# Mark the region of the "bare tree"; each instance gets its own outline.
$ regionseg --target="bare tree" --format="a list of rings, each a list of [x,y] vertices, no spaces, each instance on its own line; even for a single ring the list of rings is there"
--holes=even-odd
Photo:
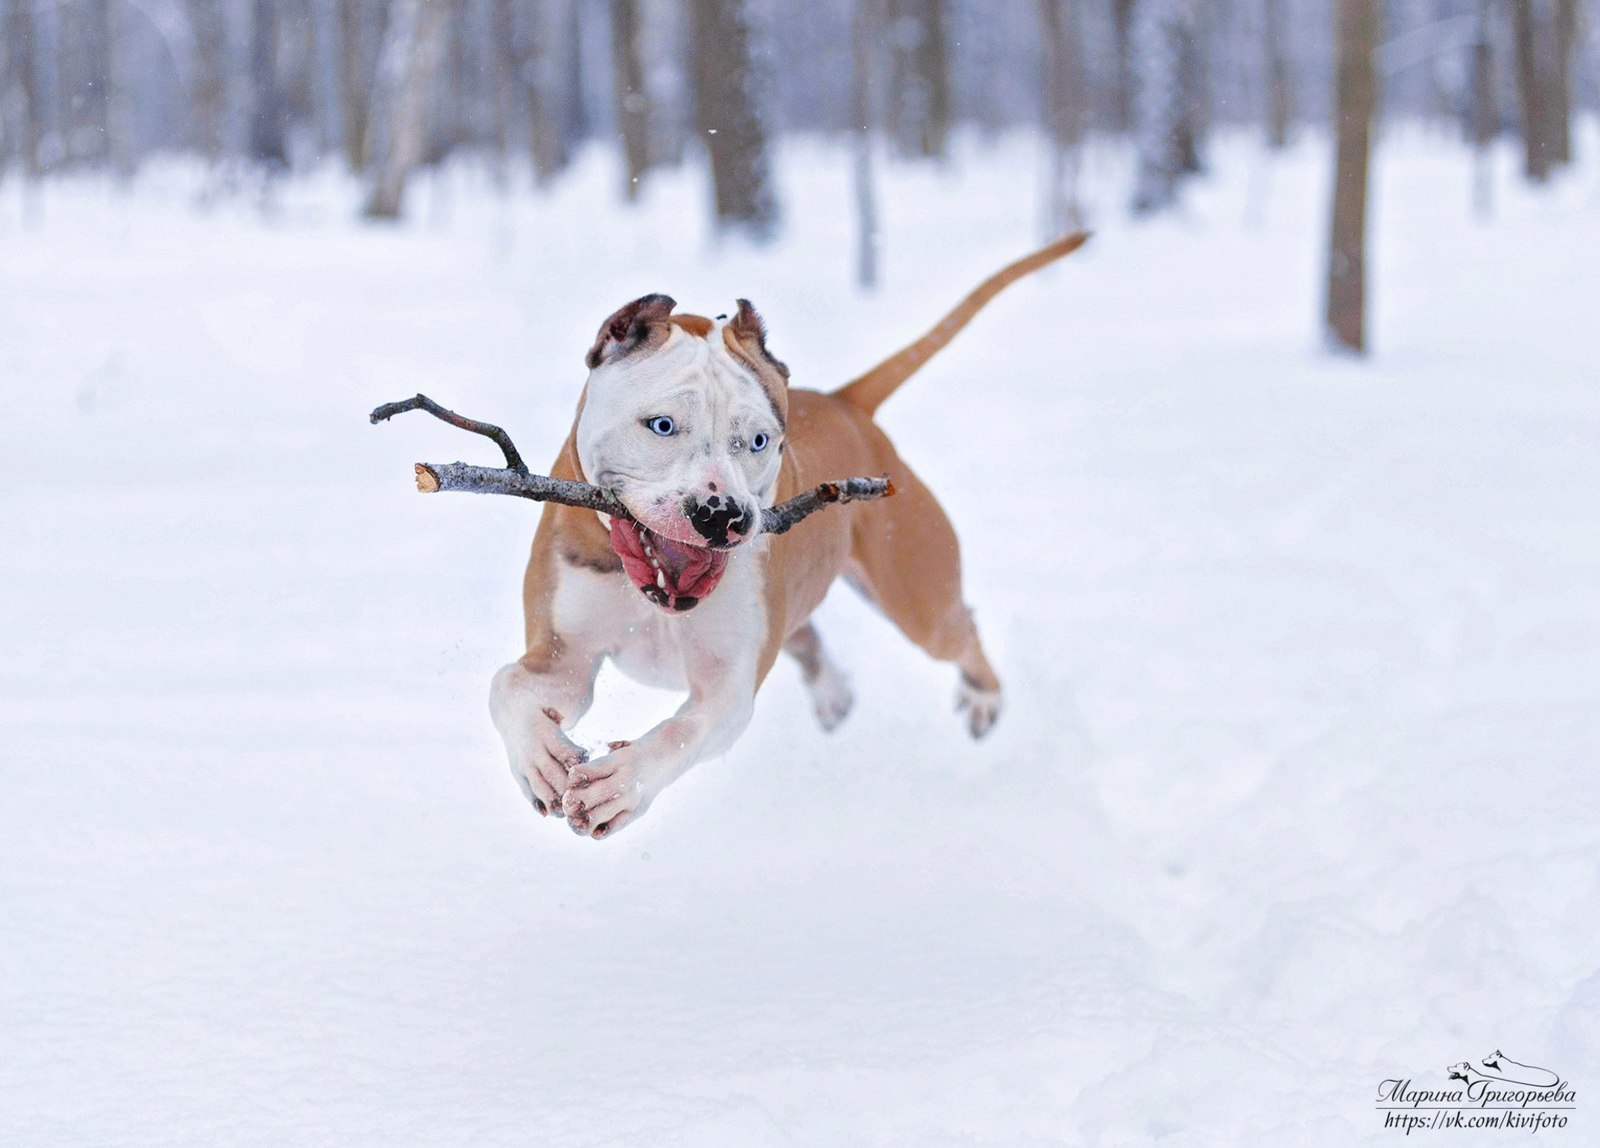
[[[1264,60],[1266,76],[1267,124],[1268,145],[1276,151],[1287,146],[1290,125],[1294,114],[1293,87],[1285,48],[1286,34],[1283,24],[1284,16],[1284,0],[1264,0],[1263,38]]]
[[[651,165],[651,102],[645,80],[644,60],[640,43],[642,32],[638,0],[610,0],[613,87],[624,166],[624,195],[631,202],[637,199],[642,182]]]
[[[373,184],[363,212],[368,218],[395,219],[401,215],[405,182],[410,171],[424,158],[427,144],[430,99],[443,52],[444,25],[450,6],[442,0],[401,0],[390,19],[380,59],[373,122],[376,132],[372,154]]]
[[[1377,75],[1375,60],[1380,21],[1379,0],[1336,0],[1337,46],[1335,97],[1336,148],[1325,318],[1330,346],[1361,355],[1367,348],[1366,327],[1365,262],[1369,156],[1377,102]]]
[[[1566,165],[1572,163],[1571,118],[1574,99],[1573,67],[1579,32],[1578,0],[1555,0],[1551,41],[1553,60],[1550,80],[1549,119],[1548,132],[1551,164]]]
[[[1493,45],[1491,37],[1492,0],[1477,0],[1475,34],[1471,45],[1469,138],[1474,148],[1474,209],[1480,215],[1487,215],[1492,207],[1492,169],[1490,148],[1499,133],[1500,125],[1496,94]]]
[[[568,39],[566,20],[570,14],[557,0],[522,0],[529,27],[522,67],[527,103],[530,154],[536,181],[541,186],[547,185],[569,163],[568,140],[564,111],[563,62]]]
[[[368,163],[370,119],[367,9],[364,0],[336,0],[336,14],[339,34],[338,83],[340,106],[341,137],[346,165],[352,173],[362,172]]]
[[[12,140],[23,171],[30,179],[40,175],[40,144],[42,132],[41,104],[38,87],[37,42],[32,0],[8,0],[4,28],[4,70],[0,74],[0,142],[8,137]],[[5,154],[0,151],[0,167],[4,166]]]
[[[1555,167],[1570,161],[1571,60],[1576,38],[1577,12],[1573,0],[1548,0],[1543,4],[1530,0],[1513,0],[1511,10],[1517,67],[1517,86],[1521,112],[1524,147],[1524,175],[1533,182],[1544,182]]]
[[[520,60],[512,0],[493,0],[491,14],[491,32],[492,36],[491,61],[493,119],[492,133],[496,149],[498,179],[504,180],[504,161],[510,150],[511,128],[517,98]]]
[[[222,155],[224,118],[226,105],[226,27],[220,0],[186,0],[186,7],[194,48],[190,98],[193,143],[209,164],[216,164]]]
[[[764,93],[759,89],[752,51],[752,37],[747,0],[691,0],[695,127],[709,154],[718,229],[738,229],[757,239],[769,238],[777,224],[777,205],[772,182]]]
[[[249,152],[251,159],[271,170],[284,170],[289,166],[285,128],[287,113],[285,101],[278,74],[278,30],[279,6],[272,0],[252,0],[250,38],[250,74],[252,96],[249,135]]]
[[[1133,35],[1133,19],[1136,0],[1112,0],[1112,25],[1115,65],[1112,93],[1112,126],[1118,133],[1127,133],[1133,130],[1135,119],[1134,104],[1135,82]]]
[[[945,155],[951,117],[950,72],[943,0],[889,0],[888,34],[891,54],[888,117],[888,129],[902,155],[937,157]]]
[[[880,238],[873,173],[874,130],[873,95],[874,51],[881,23],[880,0],[856,0],[852,26],[852,127],[853,177],[857,218],[856,278],[859,286],[869,290],[877,285]]]
[[[1049,135],[1051,152],[1044,218],[1046,234],[1052,236],[1081,225],[1083,213],[1077,196],[1082,144],[1089,120],[1089,93],[1080,0],[1038,0],[1043,50],[1043,118]]]
[[[1200,169],[1198,146],[1203,110],[1201,51],[1197,9],[1193,0],[1138,0],[1133,16],[1133,45],[1139,67],[1134,104],[1137,165],[1132,207],[1137,214],[1163,210],[1175,202],[1179,179]]]

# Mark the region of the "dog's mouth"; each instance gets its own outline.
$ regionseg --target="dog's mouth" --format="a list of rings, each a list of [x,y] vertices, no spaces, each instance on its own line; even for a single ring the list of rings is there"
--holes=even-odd
[[[658,534],[634,521],[613,516],[610,527],[610,545],[622,561],[627,574],[639,590],[656,605],[672,613],[687,612],[712,592],[725,572],[730,552],[687,543]]]

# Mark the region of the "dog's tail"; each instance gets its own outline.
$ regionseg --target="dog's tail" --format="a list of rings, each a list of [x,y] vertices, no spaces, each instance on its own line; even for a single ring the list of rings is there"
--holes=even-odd
[[[836,390],[834,394],[871,415],[907,379],[953,339],[985,305],[1011,283],[1074,251],[1090,237],[1087,231],[1077,231],[1060,238],[1047,246],[1003,268],[984,281],[924,335],[859,377]]]

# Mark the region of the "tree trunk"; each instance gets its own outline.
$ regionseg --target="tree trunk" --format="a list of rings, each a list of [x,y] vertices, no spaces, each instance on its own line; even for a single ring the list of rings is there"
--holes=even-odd
[[[1077,177],[1081,159],[1081,150],[1089,115],[1087,74],[1080,0],[1038,0],[1043,51],[1043,117],[1051,145],[1050,173],[1044,215],[1047,238],[1082,225],[1082,213],[1077,194]]]
[[[1379,0],[1337,0],[1337,72],[1335,98],[1336,156],[1326,299],[1327,335],[1332,346],[1358,355],[1366,352],[1365,262],[1369,156],[1377,101],[1375,55],[1380,19]]]
[[[1474,148],[1474,209],[1481,216],[1487,216],[1492,208],[1492,166],[1490,149],[1499,132],[1499,111],[1497,106],[1493,48],[1491,37],[1491,5],[1495,0],[1478,0],[1476,31],[1471,48],[1470,76],[1471,96],[1468,136]]]
[[[443,0],[402,0],[390,18],[380,59],[374,122],[377,136],[372,156],[374,171],[372,188],[363,213],[370,219],[398,219],[402,213],[403,195],[408,173],[425,157],[431,98],[443,51],[444,25],[450,6]]]
[[[524,9],[528,14],[531,27],[523,70],[527,84],[529,143],[536,183],[543,187],[568,164],[569,156],[561,102],[562,52],[566,39],[554,0],[525,0]]]
[[[285,127],[286,107],[278,76],[278,7],[274,0],[252,0],[251,14],[250,65],[252,101],[249,137],[250,158],[272,170],[284,170],[288,165]]]
[[[38,88],[37,45],[32,0],[9,0],[5,23],[5,65],[4,82],[0,86],[0,128],[8,124],[24,174],[30,179],[40,175],[40,144],[42,133],[41,107]]]
[[[1544,182],[1549,176],[1552,164],[1550,129],[1552,118],[1551,101],[1553,85],[1540,21],[1533,0],[1512,0],[1512,16],[1518,75],[1518,89],[1521,106],[1524,149],[1524,175],[1533,182]]]
[[[758,88],[746,0],[691,0],[692,25],[694,114],[696,129],[709,154],[714,196],[715,216],[719,230],[739,230],[758,240],[769,238],[775,232],[778,210],[771,179],[766,105]]]
[[[225,109],[226,39],[226,24],[219,0],[185,0],[194,46],[194,65],[191,95],[192,137],[195,145],[208,164],[214,166],[221,157],[223,122]]]
[[[496,155],[497,178],[503,182],[505,175],[505,163],[511,147],[511,127],[518,90],[519,57],[512,0],[493,0],[491,15],[492,27],[492,44],[493,132]]]
[[[640,46],[641,32],[638,0],[610,0],[610,14],[613,86],[624,167],[624,196],[630,202],[637,200],[643,180],[651,165],[651,104],[645,81],[644,63]]]
[[[1551,39],[1554,57],[1550,83],[1548,133],[1551,165],[1564,166],[1572,163],[1571,116],[1573,104],[1573,59],[1579,32],[1578,0],[1556,0]]]
[[[1200,170],[1198,146],[1203,110],[1201,54],[1196,10],[1190,0],[1139,0],[1133,13],[1133,53],[1139,67],[1134,102],[1137,166],[1132,208],[1138,215],[1163,210],[1174,204],[1180,177]]]
[[[872,80],[875,50],[880,25],[879,0],[856,0],[852,26],[852,125],[853,175],[857,224],[856,276],[858,285],[865,290],[877,286],[880,240],[873,172],[873,117]]]
[[[1112,120],[1114,129],[1122,134],[1132,133],[1135,125],[1134,105],[1136,84],[1135,79],[1133,37],[1133,23],[1135,0],[1113,0],[1112,10],[1115,68],[1112,98]]]
[[[365,171],[369,158],[370,108],[368,91],[367,46],[364,0],[337,0],[337,17],[340,44],[338,62],[338,79],[342,146],[347,169],[353,173]]]
[[[889,0],[888,35],[891,53],[889,116],[889,130],[901,154],[932,158],[945,155],[951,116],[950,77],[943,0]]]
[[[1269,147],[1278,151],[1287,146],[1290,126],[1293,118],[1293,89],[1288,61],[1285,51],[1286,33],[1283,24],[1283,0],[1264,0],[1264,45],[1267,97],[1267,135]]]

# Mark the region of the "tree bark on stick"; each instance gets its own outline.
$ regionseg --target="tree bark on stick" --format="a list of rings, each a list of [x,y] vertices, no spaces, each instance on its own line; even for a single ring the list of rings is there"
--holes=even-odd
[[[373,156],[373,184],[363,213],[370,219],[397,219],[401,214],[406,178],[425,155],[432,90],[442,55],[444,22],[450,6],[442,0],[403,0],[391,19],[380,61],[375,117],[380,139]]]
[[[584,482],[530,473],[507,432],[497,426],[470,419],[445,408],[421,393],[411,398],[382,405],[370,413],[369,420],[374,425],[408,411],[420,409],[453,426],[490,439],[501,449],[506,465],[498,469],[459,462],[445,464],[415,463],[416,488],[423,493],[446,491],[499,494],[564,504],[631,520],[635,518],[613,491]],[[888,476],[879,478],[857,477],[825,482],[761,513],[762,534],[782,534],[825,506],[892,496],[896,491]]]
[[[1379,0],[1337,0],[1337,51],[1335,104],[1336,136],[1333,207],[1330,235],[1325,320],[1330,346],[1360,355],[1367,351],[1366,316],[1366,227],[1371,139],[1377,103],[1377,76],[1375,61],[1380,19]]]

